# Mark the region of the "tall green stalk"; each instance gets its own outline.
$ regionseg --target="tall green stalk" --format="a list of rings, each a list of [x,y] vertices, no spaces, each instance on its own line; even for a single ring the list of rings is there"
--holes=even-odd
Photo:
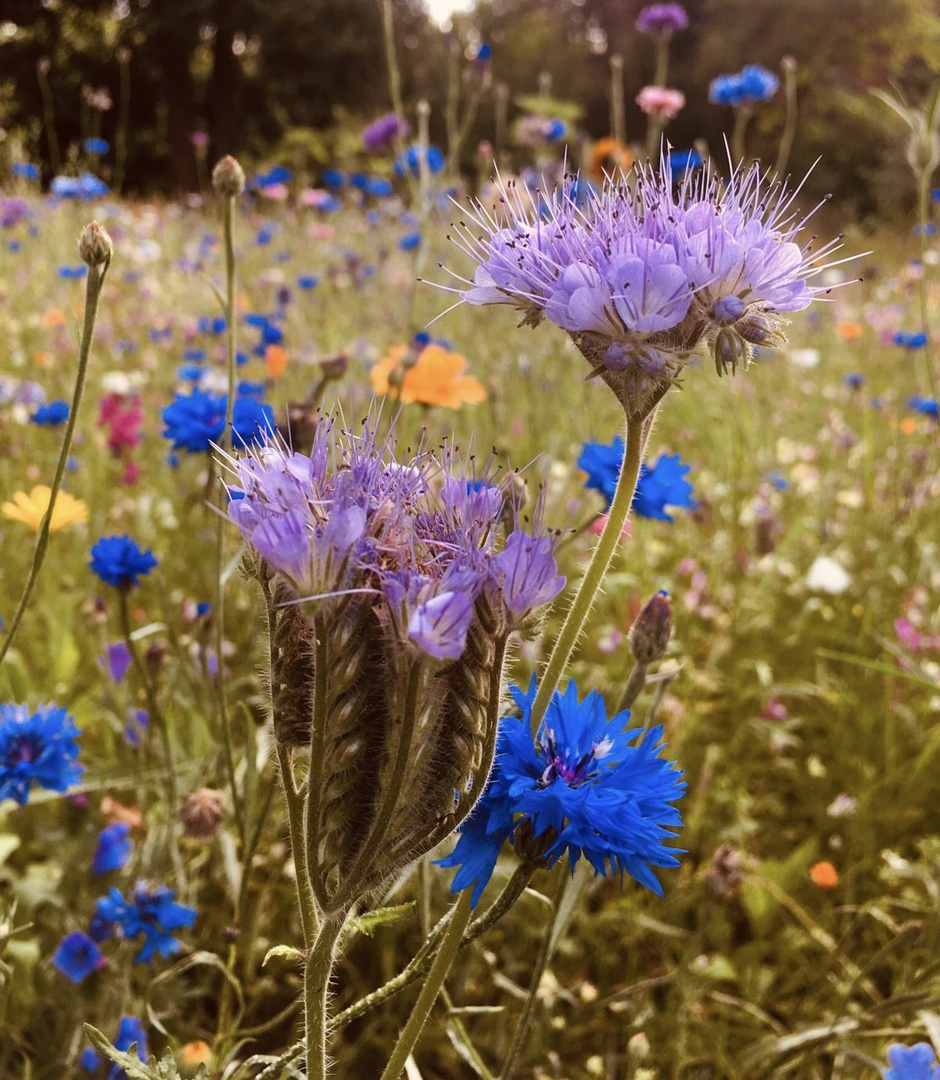
[[[638,481],[648,421],[634,421],[626,424],[624,459],[614,496],[609,509],[605,525],[557,638],[546,666],[540,677],[537,694],[532,706],[531,721],[534,730],[541,721],[564,672],[585,625],[596,595],[615,552],[628,517]]]
[[[53,513],[65,473],[84,390],[100,295],[112,255],[112,242],[106,231],[97,222],[93,222],[82,231],[79,243],[81,257],[88,267],[84,313],[75,383],[67,421],[49,497],[49,504],[40,524],[32,564],[18,605],[0,649],[0,665],[6,656],[16,636],[40,573],[48,546]]]
[[[927,277],[927,229],[929,221],[929,211],[931,171],[923,167],[918,174],[918,244],[920,267],[920,276],[918,282],[918,297],[921,328],[925,336],[925,363],[927,370],[929,390],[932,397],[938,401],[938,388],[934,355],[934,344],[929,321],[929,303]]]
[[[332,913],[321,922],[315,939],[308,952],[304,978],[304,1010],[307,1047],[306,1058],[307,1067],[306,1080],[326,1080],[328,1069],[327,1040],[329,1032],[328,1009],[330,994],[330,984],[338,943],[345,921],[346,911]]]

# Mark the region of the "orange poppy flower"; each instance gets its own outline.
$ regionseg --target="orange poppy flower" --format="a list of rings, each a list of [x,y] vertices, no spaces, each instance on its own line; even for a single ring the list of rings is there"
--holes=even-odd
[[[628,172],[634,162],[634,158],[629,148],[615,138],[608,136],[597,140],[593,146],[589,171],[590,176],[597,180],[602,180],[605,173],[610,173],[618,169],[624,173]]]
[[[916,432],[918,428],[918,425],[916,419],[912,417],[905,417],[900,420],[899,427],[900,433],[903,435],[910,435]]]
[[[282,346],[275,344],[267,345],[264,356],[269,378],[275,379],[280,378],[286,370],[288,358],[286,350]]]
[[[66,320],[65,313],[59,309],[48,309],[43,316],[43,322],[44,326],[51,328],[59,327],[64,325]]]
[[[857,322],[845,321],[835,323],[834,330],[837,335],[845,340],[857,340],[864,334],[864,327]]]
[[[29,494],[22,491],[15,493],[12,502],[5,502],[0,507],[0,511],[6,518],[24,523],[37,532],[49,505],[52,490],[46,485],[38,485],[33,487]],[[88,522],[88,507],[84,502],[60,490],[57,497],[49,528],[50,534],[69,525]]]
[[[411,367],[405,367],[403,362],[411,349],[406,345],[396,346],[374,366],[371,372],[372,390],[378,395],[388,394],[397,397],[406,404],[416,403],[459,410],[465,404],[478,404],[486,399],[486,389],[475,377],[465,374],[466,360],[461,354],[449,352],[440,345],[430,344],[423,349]]]
[[[830,861],[821,861],[814,864],[809,871],[810,877],[814,884],[823,889],[829,890],[835,888],[839,883],[839,875],[835,866]]]

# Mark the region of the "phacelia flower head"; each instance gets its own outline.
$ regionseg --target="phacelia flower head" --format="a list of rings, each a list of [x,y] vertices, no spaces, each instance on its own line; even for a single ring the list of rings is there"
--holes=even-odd
[[[925,1041],[908,1047],[898,1044],[890,1046],[887,1053],[889,1068],[881,1070],[884,1080],[940,1080],[940,1067],[933,1047]]]
[[[64,793],[70,785],[78,781],[84,770],[77,760],[79,749],[75,740],[81,733],[65,709],[52,704],[41,706],[31,714],[25,705],[0,704],[0,800],[10,798],[23,806],[28,800],[30,790],[33,786]]]
[[[564,587],[554,559],[554,540],[543,531],[539,506],[527,527],[510,478],[499,481],[489,468],[469,476],[452,447],[396,459],[392,443],[379,443],[368,424],[355,434],[320,421],[309,454],[293,453],[276,441],[226,465],[232,473],[229,515],[247,541],[255,575],[266,592],[271,611],[275,735],[284,745],[316,745],[323,762],[336,762],[336,774],[323,776],[331,795],[322,797],[317,851],[326,904],[336,875],[377,882],[443,838],[442,818],[466,813],[482,787],[494,748],[501,670],[508,637]],[[371,854],[368,872],[353,865],[370,829],[387,827],[398,840]],[[395,775],[394,809],[366,829],[371,801],[386,789]]]
[[[159,563],[149,550],[144,551],[128,535],[101,538],[91,549],[92,558],[89,565],[102,582],[117,588],[128,589],[137,585],[140,577],[148,575]]]
[[[93,932],[101,941],[116,929],[126,940],[144,936],[140,951],[135,958],[135,962],[151,963],[156,954],[168,958],[180,951],[181,942],[172,936],[172,931],[191,926],[197,917],[196,910],[173,902],[174,891],[163,885],[149,891],[143,883],[138,883],[131,898],[126,899],[115,886],[107,895],[97,901]]]
[[[668,160],[657,168],[640,167],[627,182],[608,178],[599,190],[583,192],[574,176],[538,198],[513,183],[499,186],[500,206],[495,212],[476,202],[452,236],[477,265],[471,281],[453,291],[473,305],[509,304],[521,312],[522,323],[536,327],[544,318],[565,329],[597,375],[611,388],[631,419],[643,420],[673,384],[698,344],[708,345],[720,373],[748,363],[755,344],[767,345],[781,338],[782,315],[805,308],[826,288],[810,283],[825,267],[822,260],[838,246],[838,239],[811,253],[811,243],[796,242],[806,221],[793,210],[794,193],[763,175],[758,166],[736,171],[726,182],[705,168],[674,178]]]
[[[636,21],[636,27],[641,33],[652,34],[660,34],[669,33],[686,28],[689,23],[688,15],[683,7],[677,3],[657,3],[646,6],[642,9]]]
[[[593,691],[580,701],[575,683],[570,681],[564,693],[556,691],[533,741],[530,719],[536,691],[534,678],[527,693],[515,687],[511,691],[522,716],[501,719],[496,760],[486,791],[462,829],[455,850],[439,864],[459,868],[451,888],[456,892],[473,885],[473,904],[478,903],[506,840],[514,844],[522,857],[551,866],[565,854],[572,869],[583,855],[599,875],[626,874],[661,896],[662,887],[652,869],[678,866],[677,851],[666,846],[682,823],[675,804],[686,788],[681,771],[661,754],[662,727],[626,729],[627,711],[609,718],[602,698]]]

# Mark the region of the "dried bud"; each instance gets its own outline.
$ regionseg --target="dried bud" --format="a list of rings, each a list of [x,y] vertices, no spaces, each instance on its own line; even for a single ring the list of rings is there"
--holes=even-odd
[[[671,603],[667,592],[661,590],[656,593],[639,614],[631,629],[630,638],[631,651],[637,662],[644,665],[648,665],[664,657],[672,633]]]
[[[222,792],[214,789],[200,788],[188,796],[183,803],[179,816],[185,835],[195,840],[211,840],[219,830],[223,818],[222,801]]]
[[[736,895],[742,878],[743,864],[743,856],[731,842],[725,842],[719,846],[714,855],[705,876],[705,880],[708,887],[714,894],[724,899],[728,899]]]
[[[224,197],[236,197],[244,191],[246,179],[243,169],[235,158],[230,155],[226,155],[215,165],[212,175],[212,181],[215,191]]]
[[[323,379],[327,381],[339,380],[346,374],[348,367],[349,359],[347,353],[341,351],[332,355],[320,358],[319,363]]]
[[[111,238],[108,233],[98,221],[93,221],[83,229],[79,239],[78,249],[81,258],[89,267],[100,267],[109,263],[113,252],[113,246]]]

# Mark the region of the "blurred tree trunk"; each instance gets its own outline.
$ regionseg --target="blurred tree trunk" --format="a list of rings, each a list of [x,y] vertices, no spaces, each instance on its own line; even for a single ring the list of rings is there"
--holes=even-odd
[[[167,135],[173,186],[178,191],[195,191],[198,185],[195,154],[191,136],[195,124],[194,109],[194,85],[190,64],[196,41],[192,24],[175,20],[171,17],[158,20],[156,30],[149,44],[149,51],[162,73],[162,96],[166,107]]]
[[[233,50],[233,42],[238,31],[249,37],[249,28],[245,23],[250,5],[242,0],[215,0],[211,17],[216,27],[212,76],[208,90],[207,111],[211,138],[209,159],[210,167],[225,154],[236,155],[240,149],[243,126],[242,108],[243,104],[243,78],[241,62]]]

